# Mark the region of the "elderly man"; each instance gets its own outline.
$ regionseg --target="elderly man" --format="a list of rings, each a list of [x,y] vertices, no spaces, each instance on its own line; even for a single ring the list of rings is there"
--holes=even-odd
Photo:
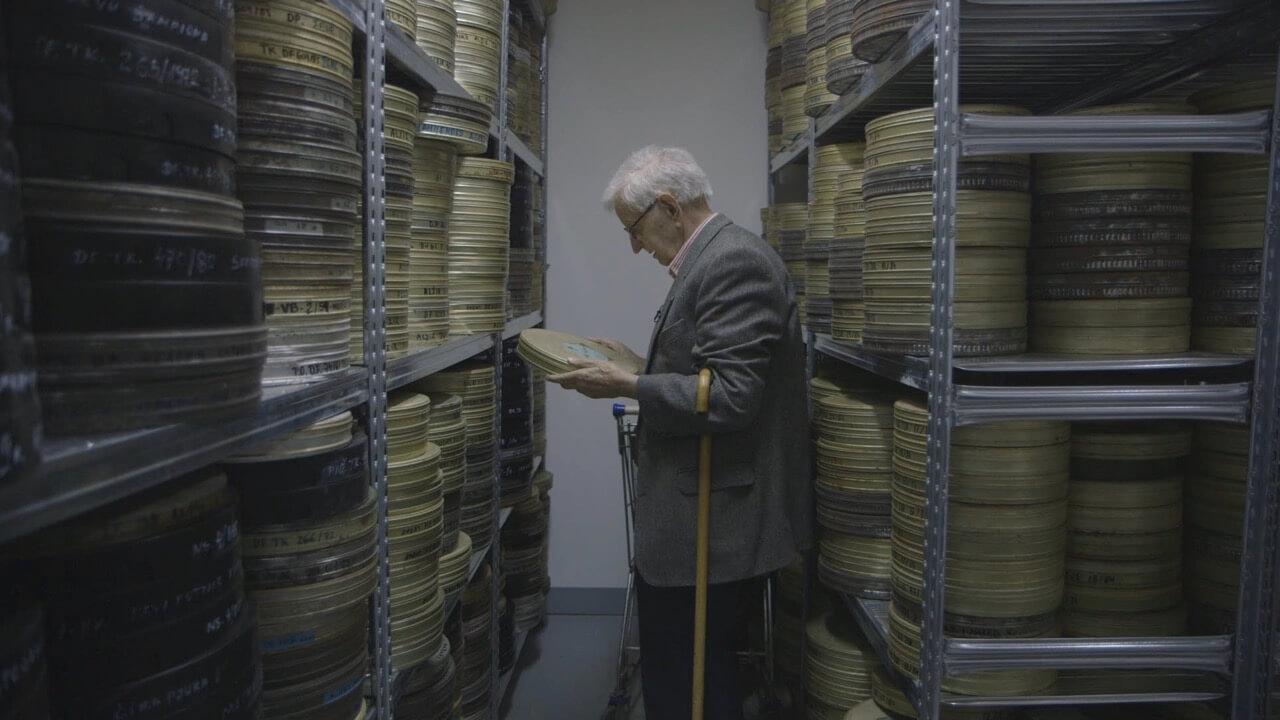
[[[709,720],[737,720],[742,717],[742,695],[737,675],[734,622],[744,590],[753,580],[789,564],[809,543],[811,520],[804,348],[794,291],[780,257],[758,237],[710,209],[711,188],[705,174],[687,150],[649,146],[634,153],[621,166],[603,194],[604,206],[618,217],[635,253],[645,250],[668,269],[674,281],[657,316],[646,361],[617,341],[604,341],[627,360],[616,364],[578,359],[575,370],[547,379],[594,398],[626,396],[638,400],[635,554],[644,702],[647,717],[676,720],[690,716],[699,436],[713,433],[710,551],[705,717]],[[695,411],[697,375],[704,366],[712,370],[710,412],[704,416]]]

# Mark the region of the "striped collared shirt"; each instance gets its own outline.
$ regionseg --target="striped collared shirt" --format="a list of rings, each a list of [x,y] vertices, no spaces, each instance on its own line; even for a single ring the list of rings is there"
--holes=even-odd
[[[678,253],[669,265],[669,273],[673,278],[677,276],[681,265],[682,265],[694,239],[699,235],[710,221],[715,218],[718,214],[713,212],[710,216],[699,225],[687,239]]]

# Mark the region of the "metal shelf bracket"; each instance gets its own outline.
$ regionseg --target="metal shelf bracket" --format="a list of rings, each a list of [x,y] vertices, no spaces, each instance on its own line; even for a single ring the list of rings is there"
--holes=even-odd
[[[960,117],[960,149],[964,156],[1014,153],[1152,151],[1262,154],[1267,150],[1271,111],[1260,111],[1215,115],[1142,116],[1138,115],[1069,115],[1026,117],[962,113]]]
[[[1051,387],[1037,386],[956,386],[954,411],[957,425],[1029,419],[1078,421],[1099,420],[1182,419],[1242,423],[1246,420],[1250,393],[1250,383],[1212,385]]]
[[[1201,670],[1224,673],[1229,671],[1232,642],[1231,636],[1196,636],[1192,637],[1148,638],[957,639],[949,637],[946,642],[945,663],[947,675],[990,670],[1018,668],[1065,669],[1170,669]]]

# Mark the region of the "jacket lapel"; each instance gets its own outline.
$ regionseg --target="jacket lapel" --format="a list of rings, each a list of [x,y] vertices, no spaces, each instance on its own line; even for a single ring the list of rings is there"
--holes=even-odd
[[[710,221],[693,240],[679,273],[673,280],[666,297],[654,320],[654,325],[647,351],[645,373],[649,372],[655,352],[657,338],[664,326],[672,303],[689,274],[706,248],[719,232],[732,222],[722,213]]]

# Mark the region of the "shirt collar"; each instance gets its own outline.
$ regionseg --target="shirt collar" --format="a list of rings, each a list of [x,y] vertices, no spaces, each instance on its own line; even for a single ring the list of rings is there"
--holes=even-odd
[[[686,256],[692,245],[694,240],[718,214],[713,212],[700,224],[686,240],[678,253],[669,265],[669,273],[673,278],[677,276]]]

